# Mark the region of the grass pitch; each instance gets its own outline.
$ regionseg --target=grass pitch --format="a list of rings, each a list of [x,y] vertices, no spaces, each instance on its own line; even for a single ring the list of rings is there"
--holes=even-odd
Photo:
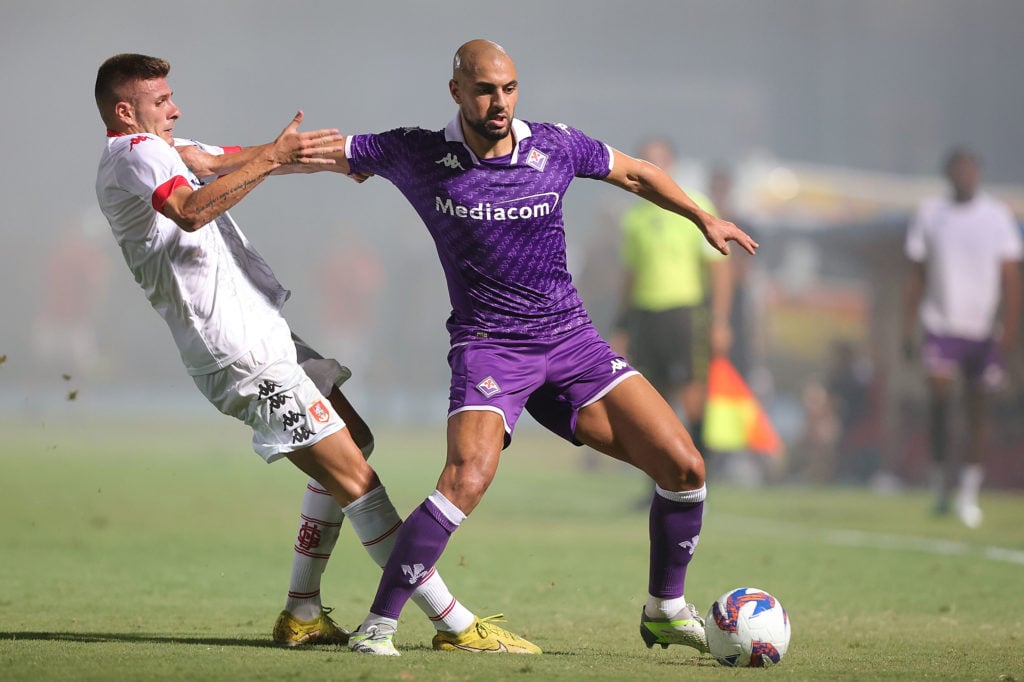
[[[794,628],[790,649],[780,666],[761,671],[727,669],[682,647],[647,650],[638,636],[639,613],[646,591],[647,542],[646,515],[632,508],[647,488],[638,476],[610,466],[589,474],[581,469],[582,452],[545,433],[524,430],[517,435],[483,504],[455,535],[439,567],[453,592],[480,616],[507,613],[508,626],[543,647],[539,658],[431,652],[432,628],[411,603],[402,616],[397,643],[404,656],[380,661],[331,647],[286,651],[269,646],[270,627],[284,602],[304,477],[286,461],[267,466],[248,450],[248,435],[240,425],[212,416],[208,421],[152,422],[65,419],[51,424],[4,418],[0,477],[0,680],[489,680],[693,680],[764,676],[792,679],[1024,680],[1024,496],[988,494],[983,499],[985,525],[971,532],[952,518],[932,518],[923,492],[883,498],[855,489],[731,488],[711,481],[700,547],[689,571],[687,597],[703,610],[729,588],[752,585],[772,592],[787,608]],[[442,426],[420,432],[379,432],[373,460],[401,514],[407,513],[433,488],[444,452]],[[368,609],[379,573],[348,530],[344,530],[322,587],[341,624],[353,627]]]

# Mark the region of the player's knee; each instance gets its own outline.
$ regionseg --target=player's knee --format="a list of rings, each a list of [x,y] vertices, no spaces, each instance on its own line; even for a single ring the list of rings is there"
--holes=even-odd
[[[463,466],[454,471],[450,469],[443,473],[438,488],[449,500],[464,513],[468,515],[480,502],[493,479],[493,471],[481,467]]]
[[[705,465],[701,455],[688,438],[678,442],[666,450],[662,458],[662,465],[659,469],[659,475],[653,477],[658,485],[667,490],[677,491],[698,489],[705,484]]]

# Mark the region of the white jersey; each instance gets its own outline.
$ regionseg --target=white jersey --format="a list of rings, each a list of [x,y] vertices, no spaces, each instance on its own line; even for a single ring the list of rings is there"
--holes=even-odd
[[[1020,228],[1005,204],[988,195],[980,194],[969,202],[958,203],[944,197],[935,197],[922,202],[908,230],[905,247],[906,254],[912,261],[926,264],[926,284],[920,312],[923,327],[932,333],[976,340],[988,339],[993,335],[1000,296],[1001,266],[1004,261],[1020,261],[1024,252]]]
[[[110,136],[99,164],[96,187],[99,206],[107,219],[128,266],[153,307],[167,323],[190,375],[208,374],[231,364],[269,333],[290,333],[280,310],[290,293],[279,283],[269,266],[251,245],[227,212],[194,232],[186,232],[160,211],[174,188],[185,184],[197,189],[202,183],[185,165],[176,150],[154,134]],[[223,153],[223,148],[200,145],[206,152]]]

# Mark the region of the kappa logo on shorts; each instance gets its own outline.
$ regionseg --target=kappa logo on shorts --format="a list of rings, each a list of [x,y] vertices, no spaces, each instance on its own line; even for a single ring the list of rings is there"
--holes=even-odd
[[[548,157],[547,155],[536,148],[530,150],[526,160],[526,164],[542,172],[545,168]]]
[[[314,434],[309,428],[304,425],[292,430],[292,444],[298,444],[303,443],[310,439]]]
[[[611,361],[611,371],[613,375],[620,370],[624,370],[628,367],[628,363],[624,360],[620,358],[618,358]]]
[[[476,385],[476,387],[485,397],[489,398],[500,392],[501,388],[494,378],[489,376]]]
[[[317,423],[326,424],[330,418],[330,412],[328,408],[322,400],[318,400],[308,407],[308,411],[311,416]]]

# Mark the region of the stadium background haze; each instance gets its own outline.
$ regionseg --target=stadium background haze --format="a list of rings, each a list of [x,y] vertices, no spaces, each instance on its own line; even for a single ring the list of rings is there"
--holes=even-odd
[[[95,205],[94,178],[104,132],[91,97],[96,68],[111,53],[140,52],[169,59],[176,103],[184,110],[175,134],[213,143],[250,145],[271,139],[300,107],[307,113],[304,128],[337,127],[344,133],[374,132],[408,124],[440,129],[455,112],[446,87],[453,50],[468,38],[486,37],[501,43],[516,60],[521,82],[519,118],[567,122],[628,153],[649,135],[671,135],[698,180],[711,164],[770,159],[886,177],[918,177],[937,182],[940,156],[951,143],[971,145],[984,158],[986,182],[1010,187],[1024,179],[1024,92],[1019,86],[1020,36],[1024,33],[1024,4],[1010,0],[902,0],[648,1],[637,3],[576,0],[490,4],[457,0],[441,3],[299,1],[137,3],[40,0],[0,4],[0,73],[4,91],[2,140],[9,160],[0,192],[5,210],[0,266],[2,296],[0,403],[9,415],[174,408],[210,412],[179,363],[169,335],[132,280]],[[272,179],[231,212],[294,295],[284,311],[297,331],[362,374],[363,410],[373,420],[441,422],[447,387],[445,319],[449,305],[428,234],[394,188],[382,179],[359,185],[325,174]],[[47,264],[59,246],[83,235],[94,248],[76,247],[80,259],[93,258],[87,285],[97,346],[80,359],[42,354],[40,313],[53,286]],[[580,181],[568,195],[566,213],[572,268],[577,278],[597,227],[628,198],[602,183]],[[766,267],[791,260],[774,257],[770,225],[759,232]],[[357,310],[360,329],[344,328],[345,310]]]

